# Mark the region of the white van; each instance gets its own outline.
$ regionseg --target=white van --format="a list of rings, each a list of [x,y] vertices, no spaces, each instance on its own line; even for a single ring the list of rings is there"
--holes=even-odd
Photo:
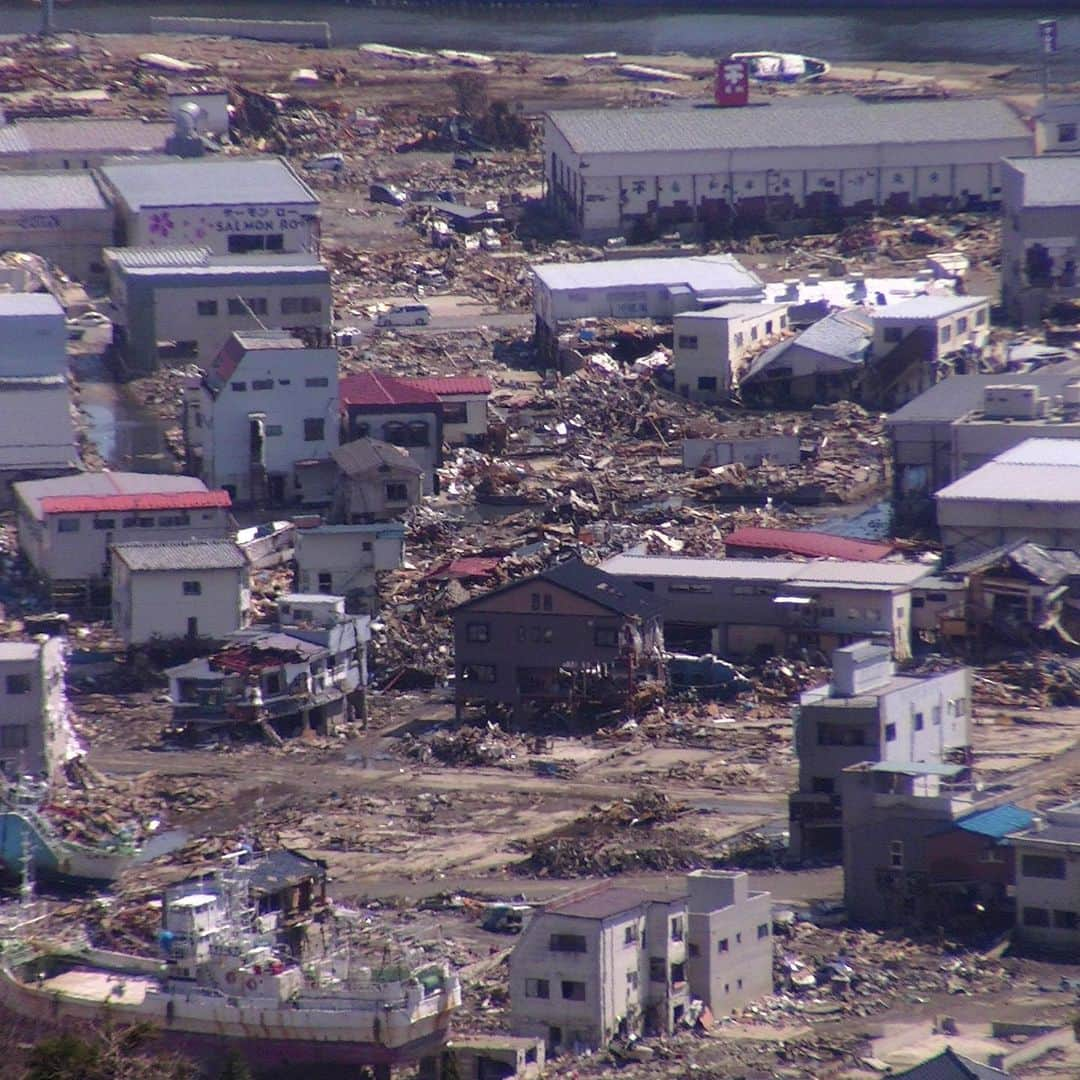
[[[414,326],[429,325],[431,314],[429,308],[422,304],[407,304],[394,306],[387,312],[380,313],[376,320],[376,325],[381,327],[392,326]]]

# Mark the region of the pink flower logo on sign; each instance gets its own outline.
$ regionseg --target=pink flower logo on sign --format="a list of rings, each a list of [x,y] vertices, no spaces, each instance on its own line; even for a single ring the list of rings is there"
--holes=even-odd
[[[163,237],[168,237],[174,228],[174,224],[168,211],[163,211],[152,214],[150,219],[149,230],[150,234]]]

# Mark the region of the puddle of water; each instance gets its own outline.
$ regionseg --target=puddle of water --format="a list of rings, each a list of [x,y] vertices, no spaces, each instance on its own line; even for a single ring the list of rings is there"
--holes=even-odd
[[[882,500],[851,516],[837,516],[813,527],[813,531],[821,532],[836,536],[859,540],[878,540],[887,539],[891,536],[892,524],[892,508],[889,500]]]
[[[113,468],[147,472],[176,472],[178,467],[167,449],[160,420],[145,411],[125,393],[124,387],[116,385],[95,371],[87,371],[88,378],[81,381],[81,408],[86,418],[87,435],[107,465]]]

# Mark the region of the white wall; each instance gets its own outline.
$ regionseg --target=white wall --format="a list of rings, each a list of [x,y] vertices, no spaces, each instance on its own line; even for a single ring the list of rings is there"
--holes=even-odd
[[[10,777],[25,773],[48,778],[54,777],[62,765],[73,737],[69,724],[65,691],[63,641],[59,638],[50,638],[43,642],[19,643],[20,651],[33,650],[33,656],[25,659],[4,658],[0,649],[0,765]],[[28,693],[15,692],[18,688],[9,680],[9,676],[24,677],[29,683]]]
[[[990,339],[989,300],[984,299],[965,310],[939,318],[921,320],[890,317],[887,309],[874,314],[872,353],[874,358],[882,357],[896,347],[899,342],[886,340],[886,330],[891,329],[900,331],[900,340],[906,338],[918,328],[925,327],[933,331],[935,346],[933,359],[937,360],[970,345],[978,350],[984,348]]]
[[[252,205],[243,203],[241,192],[223,192],[223,196],[236,198],[236,202],[225,202],[215,207],[184,207],[182,192],[177,192],[177,205],[142,209],[124,214],[127,227],[126,246],[159,246],[194,245],[209,247],[217,255],[229,255],[228,236],[282,237],[282,246],[277,253],[317,252],[319,235],[317,207],[308,204]]]
[[[357,527],[355,531],[334,527],[328,531],[298,529],[295,536],[295,559],[297,567],[297,588],[299,592],[324,593],[346,596],[357,591],[366,596],[374,596],[377,573],[400,567],[404,552],[404,537],[401,528],[382,530]],[[330,574],[330,587],[324,588],[319,575]]]
[[[0,315],[0,376],[13,377],[43,375],[66,374],[67,368],[66,345],[66,330],[63,311],[58,306],[55,314]]]
[[[464,423],[457,423],[446,420],[444,414],[443,431],[443,440],[450,445],[460,445],[486,435],[488,426],[487,415],[487,396],[453,395],[439,395],[444,406],[464,403],[466,407],[466,418]]]

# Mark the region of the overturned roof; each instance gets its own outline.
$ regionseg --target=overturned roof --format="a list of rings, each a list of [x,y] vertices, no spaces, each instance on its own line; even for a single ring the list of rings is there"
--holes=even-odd
[[[422,475],[424,468],[405,450],[384,441],[364,437],[342,445],[331,450],[331,456],[340,469],[347,475],[354,476],[384,470]]]
[[[735,530],[725,538],[725,547],[749,548],[773,552],[782,552],[814,558],[819,557],[865,562],[879,562],[894,551],[893,545],[852,539],[823,533],[758,527],[743,527]]]

